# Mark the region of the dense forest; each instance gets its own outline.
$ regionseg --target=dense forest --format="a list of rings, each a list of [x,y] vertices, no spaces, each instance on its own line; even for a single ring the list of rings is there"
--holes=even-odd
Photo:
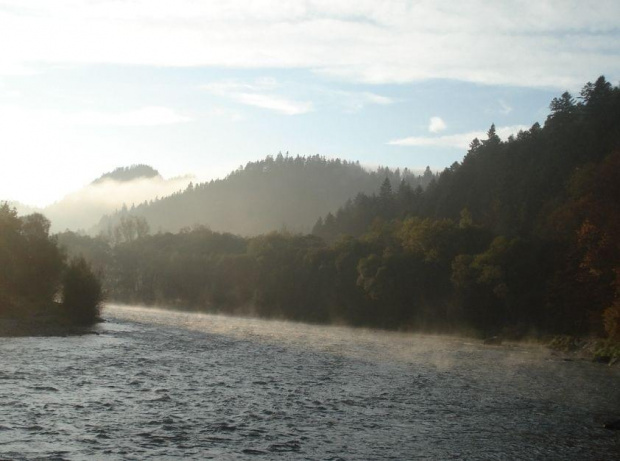
[[[77,257],[68,261],[63,251],[58,247],[56,238],[49,235],[50,223],[42,214],[33,214],[21,217],[6,203],[0,203],[0,318],[21,321],[32,327],[34,321],[42,326],[65,324],[87,325],[98,321],[102,294],[100,282],[91,270],[84,258]]]
[[[299,192],[281,196],[292,206],[310,187],[321,191],[335,176],[310,173],[314,169],[325,171],[338,165],[337,161],[280,157],[252,164],[230,176],[228,182],[210,183],[143,208],[139,214],[124,217],[125,237],[113,243],[68,232],[57,237],[72,255],[82,254],[103,274],[109,298],[119,301],[169,305],[213,312],[248,314],[313,322],[335,322],[395,329],[462,330],[515,337],[553,333],[609,335],[620,340],[620,90],[602,78],[585,86],[577,99],[566,93],[550,102],[551,113],[542,127],[538,124],[502,142],[492,125],[485,140],[474,139],[462,162],[453,164],[423,188],[401,176],[383,174],[377,194],[359,194],[334,213],[324,214],[308,235],[280,231],[246,238],[197,226],[172,233],[150,234],[139,216],[154,219],[148,212],[156,210],[178,228],[189,223],[179,210],[195,196],[196,205],[188,210],[197,214],[199,198],[217,188],[230,187],[226,206],[250,215],[260,209],[264,191],[248,178],[261,177],[273,170],[299,164],[290,177],[289,189]],[[256,203],[235,202],[240,196],[231,191],[241,181],[256,188]],[[218,224],[243,234],[250,231],[231,219]],[[277,229],[280,214],[263,221]],[[326,200],[334,190],[326,188]],[[308,208],[300,207],[308,220]]]
[[[275,158],[270,156],[261,161],[251,162],[233,172],[223,179],[197,184],[190,184],[184,191],[156,200],[125,208],[114,214],[103,218],[96,231],[112,237],[112,229],[120,223],[122,218],[143,218],[152,230],[174,232],[196,225],[205,225],[213,230],[222,231],[248,236],[284,229],[296,232],[309,232],[317,217],[336,210],[346,200],[361,192],[371,193],[377,190],[386,176],[395,183],[403,181],[413,187],[426,186],[434,177],[429,169],[421,177],[406,169],[393,171],[387,168],[370,171],[355,163],[338,159],[330,160],[318,155],[307,157],[278,154]]]

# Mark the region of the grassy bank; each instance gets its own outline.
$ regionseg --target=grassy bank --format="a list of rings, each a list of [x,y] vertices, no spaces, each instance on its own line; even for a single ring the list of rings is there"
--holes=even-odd
[[[553,350],[570,354],[580,359],[589,360],[601,363],[606,363],[610,365],[620,365],[620,342],[609,339],[593,338],[582,338],[571,336],[555,336],[548,342],[547,346]]]

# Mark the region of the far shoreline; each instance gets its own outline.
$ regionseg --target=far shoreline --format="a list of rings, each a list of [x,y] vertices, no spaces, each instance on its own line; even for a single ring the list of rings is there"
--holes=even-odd
[[[120,301],[109,301],[103,305],[102,312],[107,307],[124,307],[163,311],[174,313],[209,315],[251,320],[283,322],[291,323],[313,327],[345,327],[360,331],[369,330],[378,332],[446,337],[469,339],[489,348],[508,348],[516,346],[534,345],[546,349],[553,356],[567,362],[591,362],[611,366],[620,366],[620,343],[608,339],[597,337],[579,337],[568,335],[547,335],[538,337],[526,336],[519,338],[505,337],[501,335],[490,337],[485,337],[471,330],[463,330],[459,332],[437,331],[429,331],[410,329],[393,330],[351,325],[340,323],[318,323],[306,322],[275,317],[265,317],[253,315],[236,315],[229,313],[211,312],[198,309],[184,308],[178,306],[168,307],[156,305],[131,304]]]

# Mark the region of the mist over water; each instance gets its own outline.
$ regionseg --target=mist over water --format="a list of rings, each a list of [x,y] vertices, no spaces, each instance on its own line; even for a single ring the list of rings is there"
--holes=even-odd
[[[332,459],[515,459],[600,460],[615,459],[620,451],[619,434],[602,429],[602,422],[620,414],[620,370],[586,362],[567,362],[535,346],[485,347],[470,339],[394,333],[229,317],[110,305],[103,312],[108,321],[96,328],[99,334],[64,338],[0,338],[0,457],[11,459]]]

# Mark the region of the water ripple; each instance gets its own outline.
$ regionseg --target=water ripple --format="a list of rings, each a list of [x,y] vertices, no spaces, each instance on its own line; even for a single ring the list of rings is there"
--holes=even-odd
[[[537,348],[521,346],[487,348],[461,339],[310,326],[112,306],[105,311],[109,321],[97,328],[99,335],[59,338],[0,338],[0,459],[28,460],[33,459],[77,460],[96,459],[318,459],[323,460],[402,459],[504,459],[611,460],[620,452],[619,434],[602,429],[602,423],[620,413],[619,370],[588,363],[562,361]]]

